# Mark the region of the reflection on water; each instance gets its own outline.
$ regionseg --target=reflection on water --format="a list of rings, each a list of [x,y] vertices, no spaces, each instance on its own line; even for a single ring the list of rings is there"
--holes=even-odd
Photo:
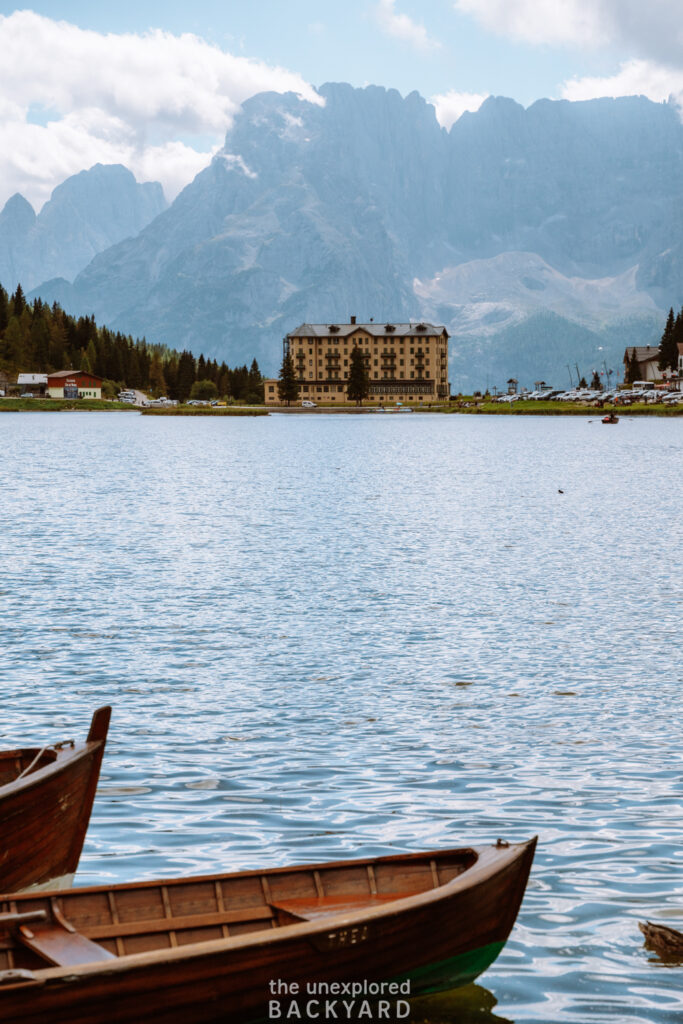
[[[496,998],[485,988],[478,984],[471,984],[455,992],[447,993],[414,999],[410,999],[410,1024],[514,1024],[509,1018],[503,1017],[493,1012],[497,1002]]]
[[[683,599],[680,546],[683,422],[622,418],[615,432],[578,418],[272,416],[254,421],[33,413],[1,417],[0,508],[3,746],[86,733],[93,707],[111,702],[115,709],[102,779],[78,879],[81,884],[387,853],[540,835],[538,852],[522,912],[509,944],[478,987],[424,1004],[415,1020],[653,1024],[683,1020],[681,973],[656,963],[643,948],[636,920],[650,917],[683,928],[683,754],[680,739],[680,646]]]

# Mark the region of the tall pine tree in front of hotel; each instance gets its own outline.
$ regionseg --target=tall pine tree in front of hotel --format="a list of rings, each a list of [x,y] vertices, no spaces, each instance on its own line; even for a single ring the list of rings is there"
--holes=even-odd
[[[626,361],[624,383],[628,386],[632,386],[635,381],[639,379],[640,373],[639,363],[637,357],[636,349],[635,346],[632,350],[631,354]]]
[[[299,394],[299,390],[296,373],[292,356],[288,347],[283,356],[282,364],[280,370],[277,388],[280,401],[290,405],[291,401],[296,401]]]
[[[350,362],[349,375],[347,389],[347,396],[349,400],[355,401],[357,405],[361,405],[363,400],[369,396],[369,374],[366,365],[363,353],[358,346],[354,346],[350,355]]]
[[[660,343],[658,366],[660,370],[670,369],[676,371],[678,360],[677,335],[680,331],[680,327],[681,313],[675,320],[673,308],[671,308],[668,315],[665,327]]]

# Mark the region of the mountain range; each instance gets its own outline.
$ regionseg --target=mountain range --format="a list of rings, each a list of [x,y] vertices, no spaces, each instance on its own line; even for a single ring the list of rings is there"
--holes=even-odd
[[[64,272],[36,287],[36,295],[62,301],[72,313],[91,313],[114,328],[234,363],[257,357],[264,370],[277,371],[283,335],[303,321],[386,320],[427,319],[445,324],[452,336],[450,374],[453,391],[507,380],[566,382],[575,370],[620,369],[625,344],[657,344],[667,308],[683,303],[683,130],[677,107],[636,97],[579,102],[540,100],[526,109],[508,98],[489,97],[476,113],[465,113],[448,131],[437,123],[434,108],[415,92],[404,98],[392,89],[331,84],[321,87],[317,104],[290,94],[262,93],[245,102],[227,134],[224,147],[168,207],[101,250],[74,275]],[[26,210],[9,211],[21,222]]]

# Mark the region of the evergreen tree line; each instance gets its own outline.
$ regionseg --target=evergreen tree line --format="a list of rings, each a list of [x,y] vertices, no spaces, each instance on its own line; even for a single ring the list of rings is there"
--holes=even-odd
[[[179,352],[160,345],[149,345],[145,339],[136,339],[97,325],[94,316],[77,318],[66,313],[56,302],[51,306],[38,298],[28,304],[20,284],[11,296],[0,283],[0,369],[9,374],[24,372],[48,373],[68,369],[90,372],[102,378],[105,383],[102,390],[111,398],[121,387],[138,389],[182,401],[191,397],[204,398],[224,397],[255,403],[264,401],[263,379],[255,358],[249,368],[245,365],[231,369],[227,364],[205,359],[203,354],[196,359],[190,351]]]

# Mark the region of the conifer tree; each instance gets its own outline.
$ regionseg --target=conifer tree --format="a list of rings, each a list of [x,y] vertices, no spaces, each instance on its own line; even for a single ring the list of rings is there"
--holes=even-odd
[[[149,375],[149,385],[155,397],[160,397],[166,395],[167,386],[164,375],[162,362],[160,353],[156,351],[152,353]]]
[[[683,345],[683,307],[679,312],[676,318],[673,331],[673,342],[670,354],[669,367],[674,373],[678,374],[679,345]]]
[[[18,317],[26,308],[26,300],[20,283],[18,284],[16,290],[11,299],[12,307],[12,313]]]
[[[658,366],[659,370],[671,369],[675,370],[677,366],[678,354],[675,335],[676,331],[676,322],[674,315],[673,308],[670,308],[665,327],[661,339],[660,344]]]
[[[299,395],[299,390],[296,373],[292,356],[288,346],[284,354],[279,375],[278,383],[277,387],[279,400],[286,403],[289,406],[291,402],[297,400]]]
[[[593,370],[593,373],[590,386],[592,390],[601,390],[601,385],[600,378],[599,374],[597,370]]]
[[[0,284],[0,333],[6,329],[9,321],[9,299],[7,291]]]
[[[185,402],[189,397],[193,385],[195,381],[196,373],[195,361],[191,352],[185,350],[181,353],[178,365],[177,382],[176,387],[177,395],[179,402]]]
[[[358,406],[362,405],[363,399],[367,398],[369,394],[369,375],[364,356],[360,348],[356,344],[350,354],[350,364],[347,391],[347,395],[350,400],[355,401]]]
[[[625,372],[625,384],[630,387],[639,376],[639,362],[638,364],[636,349],[633,348],[631,355],[627,360]]]
[[[256,358],[254,358],[249,370],[248,393],[248,399],[252,404],[256,404],[264,402],[265,398],[263,380]]]
[[[218,391],[220,396],[227,399],[232,397],[231,382],[231,375],[229,369],[223,364],[219,372],[218,381]]]
[[[168,359],[164,363],[164,377],[166,381],[166,385],[167,389],[166,396],[174,400],[178,399],[177,383],[178,371],[178,359],[176,354],[172,353]]]

